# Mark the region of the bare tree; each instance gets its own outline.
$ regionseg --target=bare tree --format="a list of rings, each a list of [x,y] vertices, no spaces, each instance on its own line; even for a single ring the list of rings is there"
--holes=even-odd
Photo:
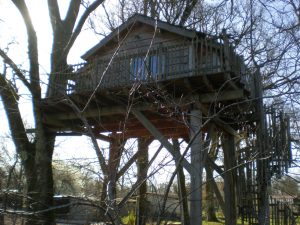
[[[25,88],[27,88],[30,94],[35,122],[34,126],[35,130],[34,140],[30,140],[27,135],[23,120],[21,115],[16,91],[9,81],[10,77],[5,74],[1,74],[0,78],[1,96],[8,120],[12,137],[15,144],[17,153],[20,155],[22,163],[24,167],[27,185],[28,205],[33,206],[33,211],[51,208],[53,204],[53,194],[52,161],[52,156],[56,134],[50,131],[43,121],[41,82],[39,67],[39,56],[37,35],[31,19],[27,5],[24,0],[11,0],[21,15],[27,31],[28,49],[28,76],[23,72],[23,68],[19,68],[15,62],[1,49],[0,54],[4,61],[12,70],[20,80]],[[48,96],[50,96],[54,81],[58,76],[57,72],[68,69],[67,58],[68,54],[76,39],[80,33],[88,17],[98,6],[102,4],[103,0],[96,0],[87,5],[83,13],[79,15],[79,9],[84,1],[70,1],[66,17],[62,19],[59,10],[59,6],[56,0],[54,1],[48,1],[49,13],[51,21],[53,33],[53,41],[50,59],[51,63],[51,69],[48,86]],[[27,224],[53,224],[53,214],[51,210],[40,214],[33,220],[28,220]]]

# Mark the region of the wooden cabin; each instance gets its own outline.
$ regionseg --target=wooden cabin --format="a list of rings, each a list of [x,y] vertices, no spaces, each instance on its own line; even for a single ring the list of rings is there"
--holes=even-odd
[[[225,32],[218,36],[210,36],[203,33],[187,29],[137,14],[119,27],[82,56],[86,63],[71,66],[71,70],[63,71],[55,77],[55,84],[50,96],[45,100],[45,110],[47,115],[45,121],[55,132],[64,131],[80,132],[84,129],[82,123],[70,105],[58,101],[67,95],[74,101],[89,119],[96,133],[109,132],[122,132],[126,129],[126,137],[150,136],[150,133],[133,116],[125,114],[129,108],[134,107],[142,111],[159,130],[167,137],[185,137],[189,134],[182,116],[192,103],[196,101],[207,107],[207,114],[212,105],[217,111],[226,105],[251,98],[253,91],[253,80],[246,70],[242,56],[236,54]],[[232,112],[229,119],[227,110],[222,110],[227,120],[237,117],[237,107],[230,107]]]

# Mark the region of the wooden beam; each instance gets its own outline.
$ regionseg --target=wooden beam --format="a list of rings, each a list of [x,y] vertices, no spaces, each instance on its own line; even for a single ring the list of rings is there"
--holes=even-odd
[[[226,134],[222,136],[222,144],[224,155],[224,165],[225,169],[224,178],[224,185],[225,207],[225,225],[236,225],[237,223],[237,215],[236,194],[236,187],[235,183],[236,177],[236,168],[235,145],[234,136]]]
[[[182,156],[181,155],[179,152],[175,151],[174,150],[173,146],[161,133],[140,111],[133,109],[131,111],[136,117],[144,126],[154,137],[156,139],[161,142],[161,143],[169,152],[173,157],[174,159],[179,161]],[[184,157],[181,161],[181,165],[190,173],[192,170],[191,165]]]
[[[208,163],[210,167],[214,170],[223,178],[224,178],[224,170],[222,170],[221,166],[219,166],[213,161],[209,155],[208,154],[206,161],[207,165]]]
[[[190,197],[190,225],[197,225],[202,224],[202,181],[203,163],[204,165],[203,158],[203,152],[204,150],[202,140],[202,133],[200,132],[202,124],[202,114],[200,110],[194,109],[196,110],[191,110],[190,115],[190,137],[194,139],[191,144],[191,168],[190,192],[191,190]]]
[[[137,178],[140,184],[140,185],[138,189],[137,208],[136,219],[136,225],[146,225],[147,216],[150,214],[148,212],[149,210],[147,198],[147,176],[149,164],[148,154],[149,146],[152,140],[147,139],[143,138],[138,138],[138,151],[140,151],[143,153],[138,155],[136,163],[137,169]]]
[[[177,168],[178,166],[177,175],[177,179],[178,195],[180,207],[181,220],[181,224],[188,225],[190,224],[189,216],[188,201],[188,197],[186,188],[185,177],[183,168],[179,163],[179,166],[176,162]],[[174,137],[172,140],[174,148],[174,150],[180,152],[180,145],[178,139],[174,139]]]
[[[102,141],[111,142],[113,141],[113,138],[109,136],[104,135],[100,133],[96,133],[98,134],[94,134],[95,138],[102,140]]]
[[[223,213],[225,216],[225,205],[224,200],[221,193],[220,192],[220,191],[214,179],[210,182],[212,182],[212,184],[215,194],[220,206]]]
[[[240,99],[245,97],[245,95],[244,90],[240,89],[236,90],[228,91],[223,91],[211,93],[203,94],[199,95],[199,101],[202,103],[208,103],[226,101]]]
[[[196,101],[197,108],[198,107],[199,107],[204,115],[208,117],[211,117],[212,121],[216,123],[217,126],[221,128],[228,133],[236,137],[240,137],[240,136],[230,125],[226,124],[227,123],[223,121],[216,115],[210,115],[210,113],[207,107],[206,107],[202,104],[201,103]]]
[[[226,79],[229,84],[233,89],[238,90],[239,89],[235,83],[233,82],[233,78],[231,78],[230,73],[226,72],[225,71],[224,75]]]
[[[86,111],[81,115],[86,118],[95,117],[105,116],[109,115],[120,114],[125,114],[128,110],[126,106],[115,106],[111,107],[99,107],[95,109],[91,109]],[[73,111],[69,112],[63,112],[47,114],[45,116],[45,122],[49,121],[62,120],[78,119],[78,115]],[[158,108],[156,106],[155,108],[153,104],[146,103],[148,104],[143,104],[135,105],[135,109],[138,110],[149,110]]]

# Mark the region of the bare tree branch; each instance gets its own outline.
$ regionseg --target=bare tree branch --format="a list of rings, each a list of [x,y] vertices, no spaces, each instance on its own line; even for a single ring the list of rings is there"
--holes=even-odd
[[[0,51],[0,55],[4,60],[4,62],[8,64],[13,70],[15,73],[28,89],[29,91],[33,91],[31,89],[31,85],[27,80],[24,74],[23,73],[13,61],[1,48]]]
[[[198,2],[198,0],[188,0],[186,3],[186,5],[180,20],[179,25],[182,26],[185,24],[192,12],[194,8]]]
[[[35,30],[33,25],[31,19],[27,6],[24,0],[12,0],[15,5],[18,9],[21,14],[25,24],[27,30],[28,40],[28,52],[30,69],[29,71],[31,86],[31,92],[35,98],[40,98],[41,96],[39,70],[38,49],[37,38]],[[32,103],[35,104],[35,102]]]
[[[26,159],[26,150],[28,147],[30,143],[26,134],[26,132],[21,115],[18,105],[14,90],[13,89],[4,77],[4,75],[0,73],[0,93],[6,113],[11,132],[12,137],[14,142],[16,146],[17,153],[20,154],[21,158],[25,157]]]
[[[81,1],[77,0],[72,0],[70,3],[66,17],[64,21],[63,22],[63,26],[67,29],[67,33],[69,33],[71,35],[79,12]]]
[[[57,26],[61,26],[61,22],[62,23],[59,11],[59,9],[58,5],[57,0],[48,0],[48,4],[50,19],[53,31],[55,31],[57,28]]]

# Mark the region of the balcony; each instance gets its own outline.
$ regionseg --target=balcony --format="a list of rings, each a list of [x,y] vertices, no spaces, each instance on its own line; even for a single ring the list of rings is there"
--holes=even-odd
[[[146,85],[150,84],[172,82],[182,83],[182,81],[187,78],[192,80],[192,84],[199,83],[202,88],[202,93],[216,91],[226,82],[228,83],[232,82],[237,86],[251,93],[253,82],[251,76],[247,73],[242,57],[236,54],[233,49],[229,44],[224,44],[224,40],[220,39],[203,39],[196,42],[190,42],[173,45],[162,43],[153,47],[142,49],[134,49],[129,52],[117,52],[113,55],[95,58],[87,63],[75,65],[71,66],[71,70],[62,73],[55,77],[54,88],[51,97],[74,94],[87,93],[95,90],[98,92],[128,88],[137,83]],[[179,90],[182,87],[178,85]]]

